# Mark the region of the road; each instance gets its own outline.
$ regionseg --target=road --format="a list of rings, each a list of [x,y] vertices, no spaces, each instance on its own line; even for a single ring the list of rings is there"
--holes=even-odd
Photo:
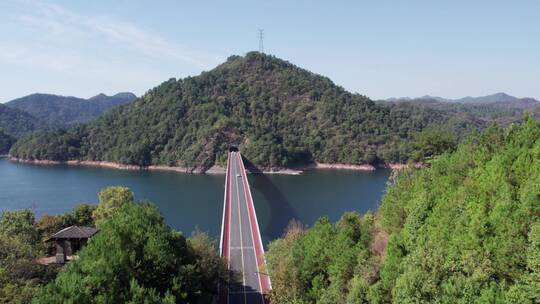
[[[220,303],[239,304],[266,303],[263,294],[267,293],[270,287],[269,277],[264,273],[264,254],[258,225],[244,166],[239,152],[230,152],[228,163],[222,233],[221,253],[226,258],[231,274],[231,281],[226,291],[227,295],[222,294]]]

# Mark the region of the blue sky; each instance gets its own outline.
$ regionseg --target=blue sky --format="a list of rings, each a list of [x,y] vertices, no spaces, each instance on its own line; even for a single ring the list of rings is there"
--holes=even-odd
[[[180,78],[209,70],[233,54],[241,54],[258,49],[257,28],[265,28],[265,51],[312,71],[326,76],[347,89],[376,99],[397,96],[419,96],[427,94],[453,98],[484,95],[503,91],[519,97],[529,96],[540,98],[540,1],[280,1],[121,1],[67,1],[3,0],[0,6],[0,103],[34,92],[90,97],[101,92],[111,94],[121,91],[131,91],[139,95],[171,77]]]

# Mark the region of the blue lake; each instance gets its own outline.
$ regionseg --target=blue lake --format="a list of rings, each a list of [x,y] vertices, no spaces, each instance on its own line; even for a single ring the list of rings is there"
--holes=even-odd
[[[189,235],[196,229],[207,232],[215,239],[219,239],[223,207],[224,175],[194,175],[169,172],[145,171],[127,171],[98,168],[60,165],[50,166],[40,166],[10,162],[0,158],[0,211],[27,208],[32,208],[38,217],[45,213],[50,214],[57,214],[69,211],[78,203],[97,203],[97,194],[103,187],[119,185],[127,186],[134,192],[137,199],[152,201],[159,209],[170,226]],[[321,216],[326,216],[335,222],[345,211],[356,211],[363,213],[369,210],[375,211],[384,192],[390,172],[389,170],[378,170],[374,172],[367,172],[336,170],[313,170],[297,176],[289,175],[250,175],[249,179],[264,244],[282,235],[290,220],[295,219],[310,227]]]

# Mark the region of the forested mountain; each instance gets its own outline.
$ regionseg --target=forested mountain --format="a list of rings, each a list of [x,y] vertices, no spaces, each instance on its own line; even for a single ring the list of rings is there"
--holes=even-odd
[[[41,121],[35,117],[24,111],[16,109],[11,108],[3,104],[0,104],[0,127],[4,132],[13,136],[18,136],[40,129],[46,129],[45,124]]]
[[[494,122],[504,126],[521,121],[525,113],[529,113],[537,119],[540,119],[540,102],[532,98],[516,98],[511,96],[505,98],[495,94],[476,101],[460,102],[445,100],[439,98],[427,97],[412,99],[396,99],[390,102],[382,102],[382,104],[409,104],[415,106],[420,106],[435,110],[442,112],[445,116],[452,117],[454,121],[461,121],[468,124],[472,123],[480,128],[484,128]],[[459,100],[465,100],[468,98],[458,99]],[[499,96],[498,99],[492,96]],[[487,98],[493,97],[492,99]]]
[[[11,147],[16,140],[15,138],[7,134],[1,129],[0,130],[0,155],[8,153]]]
[[[89,99],[61,96],[49,94],[33,94],[7,102],[6,105],[12,108],[24,111],[52,125],[67,125],[91,121],[113,107],[131,102],[137,98],[133,93],[120,93],[113,96],[109,96],[102,94],[96,96]]]
[[[385,162],[403,162],[408,160],[412,147],[405,141],[427,126],[447,121],[447,117],[432,109],[407,105],[380,106],[364,96],[349,93],[325,77],[312,73],[272,56],[252,52],[243,57],[233,55],[226,62],[212,70],[195,77],[168,80],[150,91],[132,104],[116,108],[93,122],[64,131],[30,136],[18,142],[11,152],[14,156],[29,159],[67,160],[71,159],[102,160],[146,166],[153,164],[207,168],[215,163],[224,163],[229,143],[240,143],[244,155],[256,164],[265,167],[280,167],[315,161],[328,163],[373,164]]]
[[[482,134],[472,136],[454,152],[437,157],[428,168],[403,172],[392,183],[384,197],[378,215],[367,214],[363,217],[356,214],[346,214],[336,225],[323,218],[313,228],[304,230],[301,225],[293,225],[284,238],[272,242],[267,256],[273,285],[273,302],[280,303],[538,303],[540,295],[540,135],[540,123],[527,117],[522,125],[514,125],[506,129],[491,127]],[[389,240],[384,250],[385,239]]]

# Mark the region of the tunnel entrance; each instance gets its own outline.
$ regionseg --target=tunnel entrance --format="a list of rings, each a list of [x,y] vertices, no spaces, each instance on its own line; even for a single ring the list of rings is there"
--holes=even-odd
[[[239,145],[237,144],[232,144],[230,145],[229,146],[229,152],[238,152],[239,150]]]

